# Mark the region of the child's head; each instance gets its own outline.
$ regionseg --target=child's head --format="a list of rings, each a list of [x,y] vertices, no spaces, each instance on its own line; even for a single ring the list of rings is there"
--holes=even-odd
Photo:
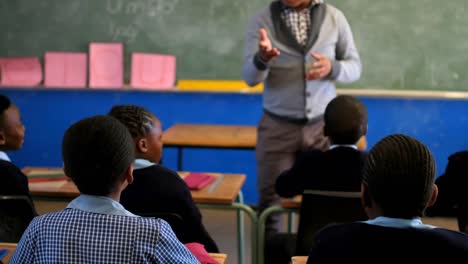
[[[96,116],[81,120],[74,124],[66,130],[62,143],[62,156],[64,164],[64,169],[67,176],[71,177],[81,193],[91,195],[108,196],[113,193],[123,190],[127,183],[131,183],[133,179],[132,175],[134,155],[134,146],[132,138],[127,129],[124,125],[114,118],[109,116]]]
[[[367,133],[367,111],[365,105],[355,98],[347,95],[340,95],[335,98],[327,105],[324,116],[324,132],[325,136],[328,136],[332,144],[356,144],[361,137]]]
[[[9,98],[3,95],[0,95],[0,150],[16,150],[21,149],[24,141],[25,127],[22,122],[19,109],[9,100]]]
[[[161,124],[157,117],[149,111],[142,107],[134,105],[119,105],[114,107],[110,110],[109,115],[115,117],[127,127],[134,140],[136,148],[136,158],[140,158],[148,160],[155,163],[159,163],[161,158],[163,145],[162,140],[162,129]]]
[[[379,215],[398,218],[407,218],[422,217],[426,208],[434,203],[437,196],[437,188],[434,183],[435,167],[435,163],[432,155],[427,147],[415,139],[408,136],[396,134],[386,137],[377,143],[371,150],[364,167],[363,176],[363,201],[368,210],[379,210]]]

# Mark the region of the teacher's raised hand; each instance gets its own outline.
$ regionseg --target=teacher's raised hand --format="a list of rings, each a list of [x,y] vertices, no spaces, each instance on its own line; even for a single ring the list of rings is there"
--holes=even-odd
[[[267,62],[271,60],[280,54],[280,52],[277,48],[273,48],[270,40],[265,29],[263,28],[262,28],[258,31],[260,32],[259,51],[260,58],[264,61]]]

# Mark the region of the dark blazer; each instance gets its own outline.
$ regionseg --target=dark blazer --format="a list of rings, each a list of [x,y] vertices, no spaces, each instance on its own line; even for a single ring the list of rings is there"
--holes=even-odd
[[[438,187],[438,197],[434,205],[426,210],[426,214],[430,216],[456,216],[457,212],[457,208],[464,205],[468,205],[468,195],[466,188],[468,185],[468,151],[463,151],[452,154],[448,159],[448,163],[445,172],[434,181]]]
[[[0,188],[0,195],[23,195],[27,196],[31,198],[28,186],[28,181],[27,177],[17,166],[10,162],[4,160],[0,160],[0,177],[1,181]]]
[[[399,228],[385,227],[356,222],[356,223],[336,225],[327,227],[321,230],[316,237],[316,241],[309,255],[308,263],[318,264],[323,263],[404,263],[410,262],[417,263],[451,263],[461,259],[468,260],[468,235],[459,232],[438,228],[432,229],[410,228]]]
[[[127,187],[122,193],[120,202],[126,209],[135,214],[143,213],[147,214],[154,213],[175,213],[182,217],[184,225],[182,230],[174,230],[178,238],[182,243],[197,242],[203,244],[208,252],[219,252],[217,245],[210,236],[202,224],[202,217],[200,212],[193,200],[189,189],[185,183],[177,173],[160,165],[155,165],[141,169],[133,170],[134,182]]]
[[[317,150],[309,150],[299,154],[292,168],[284,172],[277,178],[276,185],[276,192],[283,197],[291,197],[295,195],[302,194],[305,189],[323,190],[332,191],[360,191],[361,179],[361,173],[367,154],[349,147],[338,147],[324,152]]]

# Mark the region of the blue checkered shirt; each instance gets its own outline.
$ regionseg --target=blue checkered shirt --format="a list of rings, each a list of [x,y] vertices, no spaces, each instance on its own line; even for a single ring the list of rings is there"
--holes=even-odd
[[[79,196],[64,210],[34,218],[22,237],[14,254],[9,263],[158,263],[199,263],[183,244],[179,242],[168,223],[160,219],[137,217],[128,212],[117,202],[105,197]],[[101,211],[107,213],[90,212],[92,211]]]

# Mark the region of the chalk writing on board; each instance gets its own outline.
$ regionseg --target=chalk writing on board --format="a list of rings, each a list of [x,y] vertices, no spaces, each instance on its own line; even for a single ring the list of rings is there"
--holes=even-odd
[[[113,41],[122,41],[126,43],[130,43],[134,42],[137,37],[139,33],[139,29],[135,26],[130,24],[131,25],[117,25],[112,22],[110,22],[109,27],[109,33]]]
[[[114,15],[133,15],[131,16],[139,15],[151,17],[155,17],[157,15],[167,15],[172,14],[179,1],[180,0],[173,0],[169,1],[163,0],[135,0],[131,1],[123,0],[107,0],[106,10],[109,14]]]

